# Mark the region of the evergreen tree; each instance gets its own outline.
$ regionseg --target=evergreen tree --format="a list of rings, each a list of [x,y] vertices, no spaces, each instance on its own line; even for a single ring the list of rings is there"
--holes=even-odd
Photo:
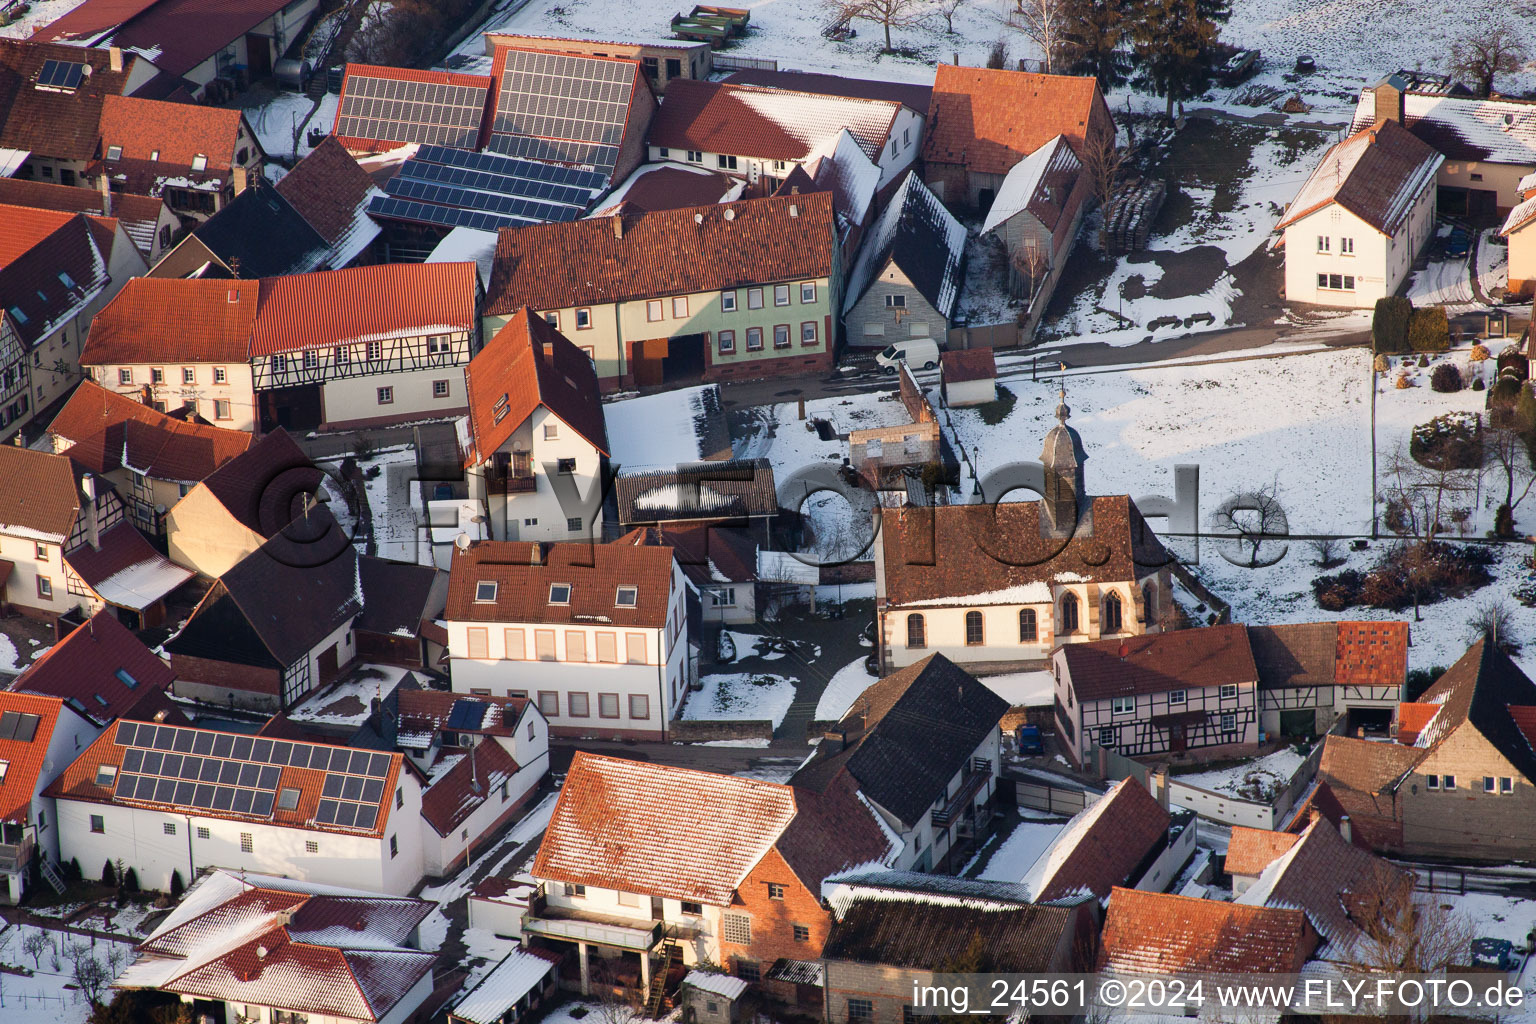
[[[1064,12],[1063,56],[1066,62],[1065,72],[1069,74],[1095,77],[1103,93],[1127,80],[1131,68],[1131,54],[1122,47],[1129,31],[1130,13],[1128,0],[1063,0]]]
[[[1173,120],[1175,104],[1199,95],[1205,90],[1210,75],[1213,49],[1219,39],[1220,25],[1231,17],[1230,0],[1140,0],[1131,29],[1136,57],[1146,70],[1149,82],[1155,93],[1166,98],[1168,119]]]

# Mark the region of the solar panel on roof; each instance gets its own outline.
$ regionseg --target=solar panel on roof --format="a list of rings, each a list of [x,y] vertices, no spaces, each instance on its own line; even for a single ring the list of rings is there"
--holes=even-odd
[[[274,745],[270,760],[272,764],[281,765],[289,765],[294,748],[294,744],[287,742],[277,742]]]
[[[357,805],[352,803],[348,803],[342,802],[337,805],[336,818],[335,823],[340,826],[347,827],[354,827]]]
[[[202,763],[200,775],[200,780],[204,782],[217,782],[221,772],[223,762],[217,760],[212,758],[205,758]]]
[[[382,778],[387,776],[391,759],[389,754],[376,753],[371,756],[371,761],[367,769],[367,774],[377,778]]]
[[[333,800],[325,800],[323,799],[319,802],[315,816],[315,820],[319,823],[326,824],[334,824],[336,815],[337,803]]]
[[[196,787],[192,801],[192,806],[207,809],[212,807],[215,787],[207,784],[200,784]]]
[[[183,758],[180,754],[165,754],[159,774],[170,777],[179,777]]]
[[[255,739],[250,759],[257,762],[265,763],[269,762],[273,746],[273,741],[266,739]]]
[[[228,811],[232,805],[235,792],[233,788],[225,786],[216,787],[213,805],[214,810]]]
[[[351,752],[351,758],[349,770],[352,774],[366,774],[370,758],[370,754],[367,751],[355,750]]]
[[[248,737],[236,737],[232,748],[231,757],[236,760],[243,761],[249,760],[251,751],[253,746],[253,740]]]
[[[340,796],[344,785],[345,776],[333,774],[328,774],[324,782],[322,793],[324,797],[334,798]]]
[[[117,796],[122,797],[131,796],[135,792],[139,776],[119,771],[115,781],[115,791]]]
[[[37,86],[65,90],[76,90],[83,80],[87,66],[83,63],[48,59],[43,62],[37,82]]]
[[[176,751],[183,753],[187,753],[192,751],[196,734],[193,730],[179,729],[174,731],[173,746]]]
[[[154,743],[155,749],[164,751],[173,750],[177,731],[174,727],[161,726],[157,728]]]
[[[245,788],[239,788],[235,792],[232,809],[236,813],[250,813],[256,791]]]
[[[481,211],[431,205],[390,196],[375,196],[370,201],[368,212],[379,217],[447,226],[467,226],[492,231],[502,227],[531,222],[512,217]]]
[[[456,699],[452,705],[445,728],[456,730],[475,730],[480,728],[485,706],[479,702],[465,699]]]
[[[136,723],[126,722],[118,722],[115,736],[115,741],[118,745],[129,746],[133,744],[136,733],[137,727]]]
[[[257,792],[254,797],[252,808],[252,814],[263,816],[270,815],[272,811],[275,798],[273,792]]]
[[[257,788],[267,790],[271,790],[277,787],[281,772],[279,767],[271,765],[260,766]]]
[[[237,783],[240,777],[241,766],[239,762],[227,761],[222,763],[219,781],[221,785],[233,785]]]
[[[342,136],[399,143],[424,143],[473,148],[478,142],[489,86],[410,82],[370,76],[349,70],[338,111],[335,132]]]
[[[258,765],[246,762],[240,765],[238,785],[245,787],[255,787],[259,781],[260,769]]]
[[[185,756],[182,761],[180,777],[184,779],[198,779],[200,775],[203,759],[195,756]]]
[[[122,764],[122,771],[135,772],[139,771],[143,761],[144,755],[144,751],[140,749],[131,749],[125,752]]]
[[[194,739],[193,752],[200,755],[206,755],[212,752],[215,737],[213,733],[201,731],[196,734]]]
[[[156,751],[146,751],[143,758],[142,769],[143,773],[147,775],[159,775],[162,762],[165,756],[163,753]]]
[[[232,749],[234,737],[227,734],[220,734],[215,737],[212,752],[214,756],[221,757],[228,757]]]
[[[364,782],[362,793],[362,799],[366,802],[378,804],[383,795],[384,784],[380,779],[368,778]]]
[[[194,794],[195,784],[188,781],[181,781],[174,784],[174,789],[173,802],[184,806],[189,804]]]
[[[590,203],[595,191],[561,184],[529,176],[516,176],[449,166],[411,159],[402,166],[396,177],[465,188],[496,194],[545,200],[583,210]]]
[[[157,780],[154,798],[157,802],[166,803],[172,803],[177,784],[174,780],[162,778]]]
[[[348,800],[355,801],[361,798],[363,785],[363,781],[360,777],[350,776],[344,779],[341,795],[344,799]]]
[[[372,829],[375,825],[378,815],[377,807],[365,805],[358,805],[354,827],[361,829]]]
[[[533,162],[500,155],[495,153],[482,153],[437,146],[423,146],[418,149],[415,160],[508,176],[553,182],[577,188],[596,191],[606,187],[608,177],[595,171]]]

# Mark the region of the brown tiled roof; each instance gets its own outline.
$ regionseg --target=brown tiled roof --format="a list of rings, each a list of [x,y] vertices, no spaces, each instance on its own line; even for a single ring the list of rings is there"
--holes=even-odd
[[[264,537],[271,536],[287,524],[296,512],[291,503],[297,492],[288,485],[301,483],[310,488],[318,487],[323,474],[282,428],[278,428],[254,442],[247,451],[229,460],[201,482],[238,522]]]
[[[165,173],[171,173],[173,168],[190,168],[198,155],[205,157],[209,170],[226,171],[234,165],[243,114],[239,109],[229,109],[197,104],[177,103],[115,95],[105,97],[102,104],[100,131],[103,156],[114,146],[122,146],[121,159],[152,161],[165,166]],[[250,145],[258,147],[254,134],[250,134]]]
[[[110,55],[106,49],[7,39],[0,39],[0,124],[0,147],[27,150],[37,156],[74,160],[90,160],[96,155],[102,106],[105,96],[122,94],[133,71],[136,55],[124,53],[122,72],[110,70]],[[91,70],[72,93],[35,88],[44,61],[52,59],[68,63],[87,63]]]
[[[445,619],[452,621],[570,623],[579,622],[625,627],[662,628],[672,601],[672,549],[626,543],[623,539],[607,544],[479,541],[466,550],[454,549]],[[551,605],[548,601],[551,584],[570,584],[570,602],[565,605]],[[620,607],[615,603],[619,586],[635,586],[638,592],[635,607]],[[497,582],[497,595],[494,602],[476,602],[477,585],[481,582]]]
[[[36,715],[38,719],[32,735],[24,739],[0,737],[0,760],[8,763],[4,777],[0,777],[0,821],[11,823],[35,822],[31,807],[33,797],[38,791],[43,773],[48,770],[46,759],[53,732],[60,714],[65,714],[60,697],[0,691],[0,713]]]
[[[856,783],[844,774],[820,790],[807,787],[794,787],[795,816],[777,842],[777,849],[802,883],[813,893],[820,893],[822,883],[828,878],[859,866],[887,862],[895,853],[884,827],[870,807],[859,799]]]
[[[854,897],[831,928],[823,953],[823,959],[941,972],[968,955],[978,941],[984,949],[982,971],[1038,973],[1064,967],[1054,961],[1077,912],[1074,908],[946,898],[943,893],[925,901],[920,893],[904,898]]]
[[[102,723],[121,717],[152,691],[164,692],[174,678],[168,666],[117,620],[112,610],[104,609],[50,648],[10,684],[9,688],[78,702],[88,717]],[[135,683],[130,687],[118,673],[126,673]]]
[[[447,691],[402,688],[396,692],[400,733],[428,737],[446,728],[455,706],[477,708],[480,713],[478,728],[457,724],[453,731],[506,736],[513,736],[517,724],[530,702],[527,698],[464,694]]]
[[[277,192],[329,243],[335,244],[353,224],[358,208],[365,204],[374,187],[372,179],[334,136],[328,136],[315,149],[296,164],[276,185]]]
[[[458,761],[422,793],[421,815],[440,836],[447,837],[506,781],[519,771],[520,767],[513,757],[500,743],[492,739],[475,745],[473,756],[466,752],[448,756],[456,757]]]
[[[1397,743],[1413,746],[1421,730],[1441,711],[1441,703],[1401,702],[1397,709]]]
[[[692,463],[674,468],[619,476],[613,482],[620,524],[671,522],[691,520],[721,520],[752,516],[771,516],[779,511],[772,464],[766,458]]]
[[[701,173],[681,167],[660,164],[643,166],[636,172],[637,176],[621,198],[626,213],[638,213],[705,205],[716,203],[737,184],[737,180],[725,174],[713,172]]]
[[[1403,621],[1340,621],[1338,625],[1338,639],[1335,661],[1335,681],[1341,685],[1380,686],[1399,686],[1406,680],[1409,624]]]
[[[1178,974],[1183,973],[1296,973],[1316,949],[1317,937],[1302,910],[1251,906],[1117,887],[1112,892],[1102,934],[1099,968],[1132,973]]]
[[[648,140],[652,146],[788,161],[803,160],[820,142],[846,127],[871,159],[879,158],[901,106],[896,102],[680,78],[668,83],[665,99],[651,122]]]
[[[424,334],[471,330],[476,326],[480,279],[474,262],[455,263],[406,263],[359,267],[264,279],[260,283],[260,304],[251,335],[251,356],[335,345],[412,332]]]
[[[501,229],[485,306],[488,315],[508,315],[523,306],[545,309],[664,296],[826,276],[832,272],[836,249],[833,197],[826,193],[746,200],[733,203],[651,212],[632,217],[602,217]],[[622,239],[615,234],[622,223]]]
[[[18,335],[29,345],[36,344],[68,318],[79,315],[110,281],[109,268],[114,254],[117,220],[85,214],[73,215],[15,207],[0,207],[0,308],[6,309]],[[13,253],[13,244],[25,245],[25,251]],[[34,229],[41,229],[41,236],[33,236]]]
[[[1170,689],[1195,689],[1226,684],[1256,682],[1258,674],[1243,625],[1220,625],[1083,643],[1066,644],[1061,648],[1079,701],[1105,700],[1115,696],[1164,692]]]
[[[938,65],[924,136],[922,158],[929,163],[963,164],[973,173],[1006,174],[1015,164],[1057,135],[1065,136],[1079,152],[1098,108],[1105,123],[1109,116],[1095,79],[947,65]]]
[[[465,368],[465,386],[469,408],[470,450],[465,453],[466,468],[490,460],[539,407],[543,406],[605,456],[610,453],[595,367],[589,357],[526,306],[515,313]]]
[[[903,606],[996,592],[1032,583],[1054,581],[1058,574],[1071,573],[1091,582],[1131,581],[1155,572],[1169,558],[1131,500],[1124,495],[1092,497],[1092,534],[1085,525],[1068,541],[1040,537],[1040,503],[1034,501],[882,510],[880,528],[885,557],[886,593],[889,604]]]
[[[434,592],[439,600],[446,589],[446,573],[439,588],[439,570],[432,566],[415,565],[364,555],[359,558],[360,580],[364,596],[364,610],[353,627],[358,630],[398,636],[406,629],[413,636],[417,634],[424,617],[434,617],[441,609],[434,606]]]
[[[927,115],[933,87],[914,83],[879,80],[862,77],[846,77],[822,73],[784,70],[746,69],[733,72],[724,79],[725,84],[755,86],[834,96],[899,102],[920,114]]]
[[[85,366],[157,362],[245,362],[248,358],[251,332],[258,308],[259,282],[138,277],[131,279],[95,317],[79,361]]]
[[[1532,782],[1536,782],[1536,752],[1509,711],[1510,707],[1536,707],[1536,684],[1496,645],[1481,638],[1419,698],[1421,702],[1440,702],[1443,709],[1422,730],[1417,742],[1427,749],[1435,749],[1463,724],[1469,724],[1511,764]]]
[[[1262,688],[1330,686],[1335,685],[1398,686],[1405,680],[1407,664],[1408,624],[1404,622],[1351,621],[1347,622],[1321,622],[1247,627]]]
[[[1426,755],[1427,751],[1421,748],[1334,735],[1325,736],[1318,773],[1320,778],[1327,782],[1341,801],[1345,801],[1344,790],[1374,796],[1391,788]]]
[[[67,457],[4,444],[0,449],[0,533],[64,543],[71,533],[81,506],[74,471]]]
[[[996,365],[994,355],[990,348],[978,348],[962,350],[946,350],[941,355],[941,367],[943,379],[946,383],[958,383],[979,380],[990,380],[996,378]]]
[[[1225,872],[1235,875],[1257,876],[1273,861],[1298,841],[1299,835],[1291,832],[1267,830],[1242,826],[1232,826],[1225,861]]]
[[[797,810],[791,787],[744,778],[601,756],[577,751],[530,872],[537,879],[588,885],[729,907],[737,887],[786,830]]]
[[[1320,780],[1314,780],[1302,799],[1292,809],[1279,830],[1299,835],[1311,822],[1320,818],[1339,828],[1348,812],[1328,784]],[[1353,844],[1363,849],[1370,849],[1370,842],[1360,829],[1354,828],[1352,838]]]
[[[81,383],[48,427],[49,433],[72,444],[66,451],[72,461],[91,472],[102,473],[128,466],[155,479],[188,483],[200,482],[229,460],[246,451],[252,442],[251,434],[172,418],[131,398],[87,380]]]
[[[627,536],[632,543],[666,546],[672,548],[679,567],[696,586],[707,586],[727,582],[751,582],[756,580],[758,544],[748,530],[742,527],[683,522],[666,526],[641,527],[630,531]]]
[[[66,553],[65,559],[70,569],[101,598],[111,604],[142,611],[184,584],[194,575],[193,571],[174,564],[145,538],[131,522],[123,520],[99,534],[98,546],[81,542]]]
[[[1139,881],[1131,875],[1161,843],[1166,842],[1170,821],[1169,814],[1133,776],[1117,783],[1105,796],[1073,818],[1044,855],[1048,866],[1037,878],[1030,871],[1034,900],[1041,902],[1068,898],[1087,891],[1102,901],[1114,886]]]
[[[1349,136],[1328,150],[1274,229],[1279,230],[1334,202],[1383,233],[1392,236],[1409,214],[1421,189],[1431,186],[1435,172],[1445,159],[1433,148],[1395,120],[1389,119]]]

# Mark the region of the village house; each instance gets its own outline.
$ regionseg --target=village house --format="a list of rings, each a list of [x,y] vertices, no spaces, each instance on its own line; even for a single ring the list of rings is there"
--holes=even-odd
[[[879,538],[875,546],[877,645],[883,668],[906,666],[936,651],[978,670],[1006,671],[1043,666],[1053,648],[1112,637],[1132,637],[1159,630],[1172,601],[1167,554],[1129,496],[1089,496],[1084,485],[1085,454],[1079,435],[1069,426],[1064,397],[1043,449],[1044,480],[1024,482],[1044,495],[1043,500],[931,507],[882,508]]]
[[[1434,236],[1436,213],[1435,175],[1445,158],[1395,120],[1386,120],[1357,132],[1331,147],[1305,182],[1274,230],[1282,232],[1285,252],[1285,293],[1287,300],[1368,309],[1380,298],[1394,294],[1407,276],[1422,246]]]
[[[545,951],[514,948],[488,973],[465,993],[448,1013],[448,1024],[513,1024],[537,1012],[547,1003],[557,999],[557,958]]]
[[[638,532],[607,544],[480,541],[454,551],[445,619],[454,692],[533,699],[556,736],[663,739],[697,671],[686,607],[689,586],[670,548],[643,544]]]
[[[1512,296],[1528,297],[1536,284],[1536,230],[1531,230],[1531,225],[1536,223],[1536,172],[1521,178],[1517,190],[1518,202],[1505,217],[1499,231],[1500,236],[1506,239],[1508,248],[1507,293]]]
[[[1083,894],[1048,903],[1035,902],[1016,884],[891,871],[874,871],[832,883],[828,897],[835,920],[822,955],[827,1020],[898,1024],[912,1019],[914,994],[958,970],[998,974],[1033,975],[1090,971],[1099,914],[1093,898]],[[980,949],[979,963],[968,966]]]
[[[673,87],[650,124],[648,142],[650,159],[680,161],[741,177],[762,196],[774,193],[795,168],[803,165],[828,140],[847,129],[867,157],[881,168],[877,188],[889,184],[918,157],[923,137],[923,116],[898,102],[704,81],[683,81]]]
[[[487,56],[494,59],[499,49],[512,48],[574,54],[602,58],[613,57],[639,61],[646,79],[655,93],[664,97],[668,84],[675,79],[708,80],[713,69],[713,49],[708,42],[692,42],[681,39],[656,39],[596,40],[503,31],[485,31],[484,36]]]
[[[1155,755],[1182,760],[1255,755],[1259,740],[1258,673],[1243,625],[1221,625],[1059,646],[1052,654],[1057,735],[1075,765],[1093,765],[1095,749],[1103,748],[1130,757]]]
[[[858,252],[874,214],[880,174],[880,167],[866,155],[855,138],[846,128],[822,142],[803,163],[792,169],[772,194],[778,196],[829,192],[833,195],[835,221],[841,249],[840,258],[842,266],[851,265]],[[738,179],[738,188],[745,188]]]
[[[760,552],[764,551],[752,530],[732,525],[695,524],[681,522],[670,526],[643,528],[644,542],[672,548],[679,567],[699,594],[700,621],[717,624],[750,624],[758,621],[757,569]]]
[[[1397,743],[1379,742],[1343,736],[1327,736],[1318,772],[1349,815],[1352,827],[1380,851],[1481,861],[1505,861],[1527,847],[1531,841],[1532,804],[1536,799],[1536,758],[1530,739],[1536,735],[1536,685],[1495,644],[1481,639],[1415,701],[1397,708]]]
[[[981,234],[997,236],[1008,259],[1007,279],[1010,295],[1021,295],[1026,299],[1031,324],[1037,323],[1066,264],[1092,197],[1093,180],[1067,138],[1059,134],[1013,166],[1003,179],[982,223]]]
[[[862,74],[856,77],[792,69],[777,70],[764,67],[734,69],[724,80],[725,84],[753,86],[836,97],[899,102],[916,115],[926,118],[933,87],[917,82],[896,81],[866,77]]]
[[[101,727],[61,697],[0,690],[0,787],[0,880],[4,880],[0,901],[14,907],[30,888],[34,862],[49,885],[62,892],[58,819],[53,801],[44,797],[44,791],[84,747],[94,741]]]
[[[99,318],[80,358],[96,382],[123,393],[149,387],[180,399],[217,425],[246,430],[352,428],[460,414],[465,410],[463,368],[480,346],[478,310],[480,291],[474,263],[367,266],[251,281],[136,278]]]
[[[175,994],[194,1020],[224,1024],[266,1020],[274,1022],[349,1021],[395,1024],[411,1019],[433,993],[436,952],[422,950],[421,924],[437,906],[428,900],[383,897],[355,888],[316,889],[290,879],[215,869],[195,883],[182,900],[136,948],[137,956],[112,984],[117,990],[147,990]]]
[[[101,190],[161,198],[186,226],[198,224],[229,204],[254,179],[262,177],[266,155],[241,110],[110,94],[102,99],[99,127],[100,156],[85,169],[86,181]]]
[[[99,189],[18,178],[0,178],[0,204],[116,218],[151,268],[169,250],[182,225],[162,199],[108,191],[105,195]]]
[[[1411,71],[1400,71],[1362,89],[1351,127],[1352,134],[1394,120],[1444,157],[1435,172],[1439,192],[1434,204],[1445,214],[1475,218],[1506,214],[1521,201],[1519,181],[1536,170],[1536,105],[1524,100],[1454,94],[1441,83]]]
[[[1328,732],[1340,716],[1348,719],[1344,733],[1355,736],[1362,730],[1383,735],[1388,732],[1407,675],[1409,623],[1388,621],[1342,621],[1249,626],[1247,632],[1259,678],[1260,730],[1271,736],[1317,736]]]
[[[354,623],[356,650],[360,661],[414,669],[437,668],[446,649],[447,633],[438,621],[446,605],[448,574],[434,567],[410,564],[364,555],[359,558],[360,582],[366,599],[363,611]]]
[[[1116,887],[1110,897],[1100,942],[1098,970],[1116,975],[1243,974],[1296,974],[1311,957],[1321,939],[1303,909],[1257,906]]]
[[[710,380],[817,371],[831,368],[842,281],[832,195],[816,193],[607,217],[526,226],[501,231],[484,312],[486,333],[493,333],[525,306],[531,307],[593,358],[604,390],[704,378]]]
[[[995,357],[991,348],[949,350],[940,355],[940,390],[944,406],[954,408],[984,405],[997,399],[996,368]]]
[[[764,546],[769,545],[771,525],[780,510],[772,466],[768,458],[693,462],[671,468],[621,474],[612,483],[621,528],[654,527],[669,531],[691,528],[727,527],[744,532]]]
[[[609,445],[593,361],[544,319],[525,308],[513,314],[465,368],[465,388],[469,414],[461,423],[461,442],[468,497],[485,511],[492,539],[502,541],[560,541],[602,537]]]
[[[256,439],[247,450],[230,459],[206,476],[169,509],[165,522],[170,559],[207,577],[219,577],[262,546],[270,538],[283,529],[299,511],[293,504],[300,494],[311,494],[319,489],[323,474],[284,430],[280,429]]]
[[[789,781],[798,790],[825,791],[845,779],[880,816],[886,828],[901,839],[899,854],[890,866],[903,870],[942,871],[960,867],[990,824],[1001,754],[1000,720],[1009,708],[1005,701],[942,655],[934,655],[885,677],[864,690]]]
[[[51,409],[79,379],[79,359],[94,317],[118,293],[128,279],[144,272],[148,264],[115,218],[23,207],[0,206],[0,438],[10,440],[38,415]]]
[[[170,892],[175,874],[184,882],[209,867],[286,876],[301,882],[358,887],[399,896],[414,891],[424,874],[420,782],[415,769],[406,767],[403,754],[261,737],[124,718],[106,729],[43,793],[57,802],[61,859],[78,861],[86,877],[98,878],[109,861],[134,869],[143,888]]]
[[[530,873],[538,887],[522,920],[523,943],[567,953],[560,969],[562,984],[587,996],[618,992],[656,999],[666,966],[711,962],[752,983],[765,979],[780,962],[813,962],[820,956],[832,919],[820,900],[823,881],[856,865],[887,862],[891,843],[871,811],[847,787],[835,786],[820,794],[774,783],[576,752]]]
[[[1081,161],[1089,148],[1112,142],[1116,130],[1109,109],[1093,78],[1050,75],[939,64],[935,78],[922,151],[924,180],[937,197],[954,210],[990,211],[1009,172],[1020,162],[1062,136]]]
[[[230,460],[248,450],[252,441],[251,434],[172,417],[126,394],[115,392],[88,380],[79,384],[47,428],[55,453],[66,454],[75,465],[110,483],[123,496],[131,522],[151,534],[164,534],[166,515],[192,488]]]
[[[848,345],[882,347],[904,338],[934,338],[942,349],[955,318],[964,278],[965,229],[913,172],[907,175],[876,220],[849,276],[842,314]]]
[[[195,575],[193,571],[174,563],[158,551],[130,521],[120,521],[103,528],[93,502],[86,501],[82,511],[83,531],[78,528],[64,557],[67,592],[80,599],[79,609],[89,616],[105,608],[131,629],[147,629],[165,624],[167,598]],[[96,483],[87,473],[82,482],[86,494]],[[107,491],[117,509],[123,506],[114,492]]]
[[[164,706],[151,698],[163,697],[175,678],[167,665],[109,611],[99,611],[49,648],[10,682],[6,689],[58,698],[100,729],[140,707]]]

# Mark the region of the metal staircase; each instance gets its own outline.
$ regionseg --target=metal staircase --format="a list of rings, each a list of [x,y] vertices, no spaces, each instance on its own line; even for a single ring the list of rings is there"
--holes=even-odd
[[[683,963],[682,949],[676,942],[669,938],[663,941],[658,955],[652,956],[651,979],[646,1001],[645,1016],[653,1020],[659,1020],[664,1010],[666,1001],[666,982],[671,968]]]
[[[66,886],[64,880],[56,867],[48,856],[42,855],[39,861],[39,872],[43,879],[57,894],[61,895],[65,892]]]

